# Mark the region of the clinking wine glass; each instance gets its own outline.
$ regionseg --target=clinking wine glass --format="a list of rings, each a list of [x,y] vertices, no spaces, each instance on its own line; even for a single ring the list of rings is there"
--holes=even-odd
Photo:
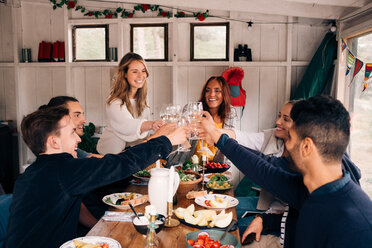
[[[178,119],[177,123],[177,127],[185,126],[189,126],[189,121],[187,117],[183,116],[182,116]],[[177,151],[180,152],[186,152],[190,151],[190,149],[185,147],[185,144],[181,144],[183,145],[178,145],[178,147]]]
[[[190,140],[200,139],[198,136],[197,129],[196,125],[200,122],[200,118],[202,115],[203,107],[202,102],[192,102],[188,104],[187,110],[190,122],[191,131]]]

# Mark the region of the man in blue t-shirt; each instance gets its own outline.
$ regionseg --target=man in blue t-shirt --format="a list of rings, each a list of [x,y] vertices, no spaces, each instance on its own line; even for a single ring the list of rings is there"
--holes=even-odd
[[[290,114],[295,124],[289,129],[289,138],[286,142],[286,146],[295,167],[299,174],[289,172],[271,164],[253,151],[238,144],[213,126],[210,121],[210,115],[201,122],[210,138],[225,155],[249,178],[298,211],[298,218],[295,234],[295,247],[372,247],[372,202],[357,184],[351,180],[349,171],[342,170],[342,158],[349,142],[350,134],[350,118],[347,111],[339,101],[327,96],[317,96],[295,103]]]

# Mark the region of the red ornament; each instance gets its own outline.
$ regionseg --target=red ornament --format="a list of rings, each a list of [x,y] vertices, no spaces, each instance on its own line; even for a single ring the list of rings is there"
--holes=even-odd
[[[200,21],[204,21],[205,20],[205,16],[202,14],[198,14],[197,17],[199,20]]]
[[[92,16],[93,14],[94,13],[90,12],[89,11],[88,16]]]
[[[73,1],[68,1],[68,7],[69,9],[73,9],[76,5],[77,4]]]
[[[150,8],[149,7],[147,4],[143,4],[141,5],[143,10],[146,11]]]
[[[180,14],[181,16],[185,16],[185,13],[181,11]]]
[[[130,18],[134,17],[133,16],[133,13],[129,13],[128,16]]]
[[[111,14],[107,14],[105,17],[105,18],[109,19],[113,17],[113,16],[112,12]]]
[[[164,11],[163,11],[160,13],[162,17],[166,17],[168,13]]]

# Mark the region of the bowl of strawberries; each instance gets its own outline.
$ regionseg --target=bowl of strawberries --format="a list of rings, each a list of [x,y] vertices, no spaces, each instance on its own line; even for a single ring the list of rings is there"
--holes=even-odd
[[[206,165],[206,173],[221,173],[226,171],[231,167],[227,164],[221,163],[211,161],[213,162],[208,162]]]

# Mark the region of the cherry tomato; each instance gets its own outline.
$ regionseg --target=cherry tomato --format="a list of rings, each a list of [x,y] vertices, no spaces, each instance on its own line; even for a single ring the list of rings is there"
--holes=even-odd
[[[192,240],[187,240],[188,244],[192,246],[194,245],[194,241]]]
[[[102,248],[109,248],[109,245],[106,243],[105,242],[102,246]]]
[[[214,242],[212,247],[215,248],[220,248],[221,246],[220,242],[218,241],[216,241]]]
[[[199,245],[204,246],[204,240],[203,239],[199,239],[199,238],[195,241],[194,245]]]

